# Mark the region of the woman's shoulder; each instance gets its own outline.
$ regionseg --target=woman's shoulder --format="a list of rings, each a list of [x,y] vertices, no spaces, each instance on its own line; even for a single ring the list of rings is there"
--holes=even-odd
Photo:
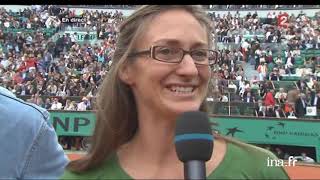
[[[287,179],[289,178],[285,170],[282,166],[276,166],[276,163],[271,164],[270,161],[278,161],[278,158],[271,152],[265,149],[245,143],[232,139],[228,138],[224,138],[227,144],[227,151],[225,155],[224,159],[220,165],[220,170],[221,174],[221,178],[232,178],[243,179],[241,178],[248,179]],[[231,172],[223,175],[223,172]]]
[[[237,156],[239,155],[243,155],[238,157],[241,158],[245,158],[242,160],[253,161],[257,162],[257,160],[266,162],[267,158],[277,159],[277,157],[271,152],[267,150],[260,147],[245,143],[240,141],[234,140],[229,140],[228,138],[227,142],[228,146],[231,150],[231,152],[237,154]],[[251,156],[253,158],[247,158],[247,156]]]
[[[104,169],[104,167],[100,167],[96,168],[82,172],[74,172],[68,169],[66,169],[64,173],[60,179],[101,179],[101,173]]]
[[[88,170],[84,172],[79,173],[73,172],[72,171],[67,169],[64,173],[62,177],[59,179],[129,179],[128,175],[123,171],[119,164],[115,155],[113,155],[113,156],[106,160],[103,164],[98,167]]]

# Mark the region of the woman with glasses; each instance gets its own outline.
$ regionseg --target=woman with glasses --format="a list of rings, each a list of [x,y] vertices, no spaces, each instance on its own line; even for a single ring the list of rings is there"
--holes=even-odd
[[[62,179],[184,179],[183,165],[177,157],[174,144],[174,137],[175,123],[177,116],[184,112],[198,110],[206,112],[205,102],[211,75],[210,65],[215,63],[217,59],[217,53],[214,49],[212,38],[212,31],[211,24],[201,6],[179,5],[166,6],[160,5],[148,5],[140,8],[125,20],[120,27],[120,33],[118,37],[110,71],[102,84],[97,100],[97,121],[93,136],[91,148],[87,155],[69,164]],[[277,158],[267,151],[214,134],[215,138],[212,158],[206,164],[208,179],[215,178],[221,179],[230,178],[246,178],[287,179],[288,177],[282,167],[267,167],[267,158]]]

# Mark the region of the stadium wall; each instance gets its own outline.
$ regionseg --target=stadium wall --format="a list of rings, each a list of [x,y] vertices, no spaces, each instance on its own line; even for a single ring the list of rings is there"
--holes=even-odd
[[[285,145],[311,147],[316,149],[316,161],[320,163],[320,125],[319,121],[315,120],[280,119],[274,118],[259,118],[251,117],[217,116],[210,116],[210,120],[212,125],[212,130],[218,132],[223,135],[230,136],[248,143],[261,144],[266,144]],[[81,112],[77,111],[50,111],[50,120],[54,127],[58,135],[73,136],[91,136],[95,123],[95,114],[91,111],[85,111]]]

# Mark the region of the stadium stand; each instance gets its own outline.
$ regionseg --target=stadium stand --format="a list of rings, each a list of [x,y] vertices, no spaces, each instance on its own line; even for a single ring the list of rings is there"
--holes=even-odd
[[[311,7],[304,5],[209,5],[209,10],[222,9],[236,10],[255,9],[256,13],[243,16],[239,13],[222,15],[213,13],[208,13],[215,25],[216,33],[215,39],[219,53],[218,63],[212,66],[212,87],[207,99],[212,114],[220,115],[286,118],[310,118],[315,119],[319,118],[320,102],[320,88],[318,82],[320,78],[320,11],[311,16],[307,16],[303,11],[297,15],[285,13],[285,9],[319,8],[319,5]],[[108,75],[109,68],[112,64],[112,58],[117,37],[117,27],[125,17],[121,11],[109,12],[95,10],[91,11],[88,5],[78,6],[87,9],[78,14],[68,6],[63,6],[43,5],[45,6],[32,6],[17,12],[4,8],[0,8],[0,85],[8,89],[24,100],[36,104],[49,110],[80,111],[94,110],[94,100],[100,84],[104,77]],[[123,5],[110,5],[103,8],[135,8],[135,6]],[[269,10],[268,17],[259,17],[259,10]],[[66,148],[70,148],[70,139],[63,139],[67,142]],[[276,15],[272,9],[284,10]],[[76,142],[76,149],[80,149],[79,138]],[[72,17],[76,22],[71,22]],[[316,113],[312,114],[315,109]]]

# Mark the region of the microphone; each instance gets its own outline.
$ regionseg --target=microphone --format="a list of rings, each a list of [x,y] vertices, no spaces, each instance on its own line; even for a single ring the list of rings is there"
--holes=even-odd
[[[175,137],[175,142],[176,152],[179,159],[181,161],[184,163],[184,179],[206,179],[206,169],[205,162],[211,159],[213,148],[213,137],[211,128],[209,123],[209,119],[206,113],[198,111],[192,111],[184,113],[178,117],[176,122]]]

